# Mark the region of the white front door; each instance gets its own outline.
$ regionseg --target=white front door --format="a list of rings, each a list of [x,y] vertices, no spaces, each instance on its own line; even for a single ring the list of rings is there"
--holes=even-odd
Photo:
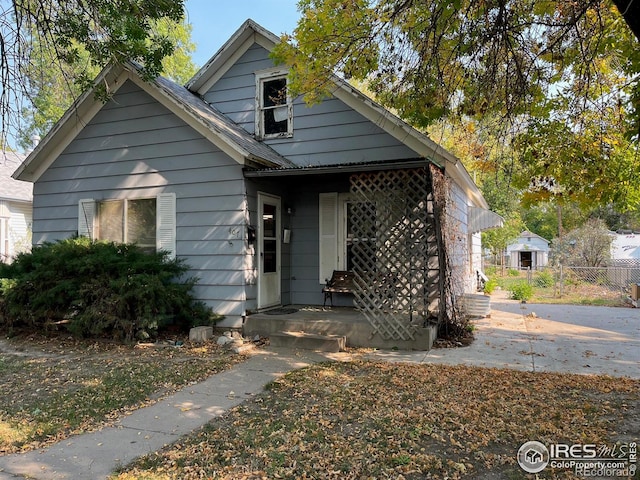
[[[280,305],[281,301],[281,213],[281,201],[279,197],[258,193],[258,211],[259,223],[257,244],[258,248],[259,273],[258,278],[258,308],[263,308]]]

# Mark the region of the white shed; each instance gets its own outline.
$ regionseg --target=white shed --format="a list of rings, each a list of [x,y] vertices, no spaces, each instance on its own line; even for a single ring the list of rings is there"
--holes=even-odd
[[[517,269],[535,269],[543,267],[548,264],[549,248],[549,241],[542,237],[529,231],[523,231],[514,242],[507,246],[507,255],[509,258],[509,267]]]

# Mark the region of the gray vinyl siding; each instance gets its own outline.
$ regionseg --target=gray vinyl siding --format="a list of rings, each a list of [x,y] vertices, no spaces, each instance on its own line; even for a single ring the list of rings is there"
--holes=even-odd
[[[381,128],[358,113],[336,98],[327,99],[318,105],[308,106],[299,98],[294,101],[293,138],[267,139],[263,141],[279,153],[300,166],[308,166],[418,158],[418,154],[385,132]],[[274,67],[267,50],[255,43],[212,87],[204,96],[205,100],[224,113],[250,133],[255,135],[255,72]]]
[[[473,291],[470,284],[472,277],[470,274],[470,258],[468,232],[468,200],[463,190],[455,182],[450,182],[449,198],[447,200],[447,214],[448,229],[446,233],[447,239],[448,254],[451,264],[454,293],[461,294],[467,291]]]
[[[192,268],[190,275],[200,278],[194,294],[226,318],[224,325],[237,325],[245,309],[245,282],[253,274],[247,270],[245,259],[246,237],[231,238],[231,230],[245,232],[245,191],[242,167],[131,82],[127,82],[90,122],[34,185],[34,218],[33,239],[35,244],[70,237],[78,232],[78,202],[82,199],[144,198],[172,192],[176,194],[176,251]]]
[[[266,49],[255,43],[216,83],[204,96],[204,100],[211,104],[250,133],[254,135],[255,111],[255,72],[274,67],[273,63]]]

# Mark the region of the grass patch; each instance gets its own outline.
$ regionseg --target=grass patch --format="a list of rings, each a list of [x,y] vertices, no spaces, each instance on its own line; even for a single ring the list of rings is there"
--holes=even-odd
[[[523,300],[535,303],[604,306],[617,307],[628,306],[625,296],[618,290],[599,285],[586,282],[575,282],[567,283],[562,290],[562,297],[560,293],[560,288],[558,284],[552,284],[547,276],[541,275],[545,272],[534,272],[531,283],[531,295],[527,298],[520,298],[523,283],[528,282],[526,272],[521,272],[519,277],[508,275],[497,275],[489,279],[503,290],[517,293],[514,299]]]
[[[114,421],[128,411],[147,405],[187,384],[202,380],[213,374],[228,368],[243,358],[213,344],[202,346],[185,343],[183,347],[160,348],[70,339],[66,337],[54,339],[31,337],[11,339],[4,350],[13,352],[0,354],[0,453],[9,453],[41,447],[75,434],[96,429]]]
[[[410,479],[441,478],[528,478],[516,463],[517,449],[526,441],[537,440],[547,443],[605,443],[637,440],[640,428],[636,417],[640,402],[640,382],[622,378],[520,372],[463,366],[391,364],[358,361],[349,363],[327,363],[292,372],[276,382],[261,395],[229,411],[226,415],[164,450],[143,458],[116,476],[119,480],[212,478],[219,479],[302,478],[327,479],[398,478]],[[569,471],[548,469],[537,478],[574,478]],[[614,433],[624,431],[624,436]]]

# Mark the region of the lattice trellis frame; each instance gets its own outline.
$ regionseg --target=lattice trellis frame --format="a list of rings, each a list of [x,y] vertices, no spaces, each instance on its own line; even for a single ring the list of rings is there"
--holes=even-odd
[[[407,170],[393,170],[355,174],[351,176],[350,185],[353,202],[349,216],[353,238],[351,253],[353,264],[356,303],[376,332],[386,339],[403,340],[413,340],[416,332],[430,317],[438,317],[440,269],[433,211],[433,200],[431,178],[428,170],[420,168]]]

